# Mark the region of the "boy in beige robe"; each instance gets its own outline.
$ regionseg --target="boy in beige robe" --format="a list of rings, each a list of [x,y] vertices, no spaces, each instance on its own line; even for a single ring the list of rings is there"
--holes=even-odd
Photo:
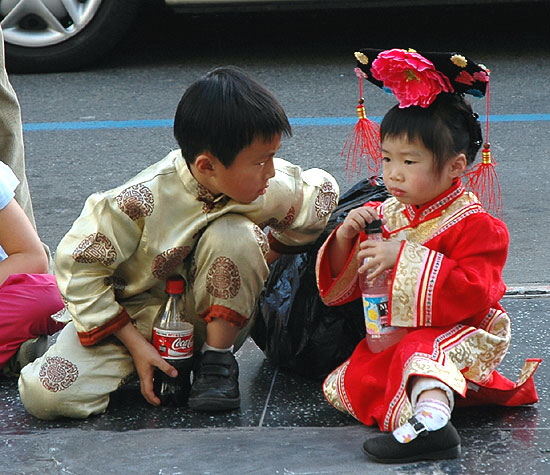
[[[106,411],[110,394],[137,372],[144,398],[153,405],[161,403],[153,391],[153,372],[156,367],[173,377],[177,370],[161,358],[150,343],[153,319],[164,300],[165,281],[171,274],[181,274],[186,280],[187,315],[194,325],[197,361],[189,402],[192,409],[210,411],[231,410],[239,407],[238,366],[233,354],[249,333],[257,300],[269,272],[268,264],[281,253],[300,252],[321,234],[338,199],[338,185],[332,176],[320,169],[304,170],[275,156],[282,136],[291,132],[287,116],[274,96],[240,70],[220,67],[191,85],[182,97],[175,116],[174,133],[180,147],[118,188],[90,196],[79,218],[57,248],[54,269],[72,321],[45,355],[23,370],[19,383],[22,402],[30,413],[44,420],[65,416],[83,418]]]

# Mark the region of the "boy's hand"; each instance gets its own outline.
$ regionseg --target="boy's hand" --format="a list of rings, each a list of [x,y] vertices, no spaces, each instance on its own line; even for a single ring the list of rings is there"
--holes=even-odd
[[[151,404],[155,406],[160,405],[161,401],[154,392],[153,383],[154,368],[158,368],[169,376],[176,377],[178,373],[176,369],[168,363],[160,356],[158,352],[148,341],[144,339],[142,348],[132,355],[134,362],[140,381],[140,387],[143,397]]]
[[[360,243],[360,249],[358,253],[358,258],[362,264],[364,259],[368,258],[366,263],[359,265],[358,273],[367,273],[369,280],[373,280],[386,270],[394,267],[401,248],[401,241],[393,239],[385,241],[376,241],[368,239]]]
[[[373,221],[380,219],[377,210],[371,207],[362,206],[354,209],[349,212],[341,226],[337,229],[336,234],[337,239],[353,240],[360,232],[364,230],[367,224]]]
[[[141,392],[145,399],[151,404],[155,406],[160,405],[160,400],[155,394],[153,388],[153,379],[154,369],[158,368],[170,377],[177,377],[177,370],[163,359],[152,345],[141,334],[130,322],[114,333],[128,349],[133,359],[140,381],[140,386]]]

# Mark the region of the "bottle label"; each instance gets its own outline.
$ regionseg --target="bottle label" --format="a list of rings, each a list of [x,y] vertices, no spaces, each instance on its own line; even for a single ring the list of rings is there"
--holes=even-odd
[[[194,337],[193,326],[189,323],[189,327],[182,330],[169,330],[157,328],[158,327],[153,328],[152,343],[162,357],[169,360],[172,359],[185,359],[193,356],[194,348]]]
[[[389,300],[387,295],[377,296],[370,296],[363,295],[362,299],[365,319],[366,330],[368,334],[378,335],[382,333],[388,333],[394,329],[388,325],[388,304]]]

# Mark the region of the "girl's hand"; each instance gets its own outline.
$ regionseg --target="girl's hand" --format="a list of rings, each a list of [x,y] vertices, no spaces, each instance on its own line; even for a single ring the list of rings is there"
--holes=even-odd
[[[337,229],[336,236],[337,239],[350,240],[354,239],[360,232],[364,230],[367,224],[373,221],[380,219],[376,209],[369,207],[362,206],[354,209],[349,212],[341,226]]]
[[[345,266],[353,245],[353,241],[366,226],[369,223],[375,220],[380,219],[377,210],[371,207],[362,206],[351,210],[346,217],[344,221],[336,230],[334,238],[327,249],[331,273],[333,278],[337,277]]]
[[[361,263],[358,270],[361,274],[366,272],[369,280],[373,280],[386,270],[395,267],[401,247],[401,241],[393,239],[385,241],[376,241],[368,239],[360,243],[360,249],[358,253],[358,258]],[[363,264],[364,258],[368,258],[367,262]]]

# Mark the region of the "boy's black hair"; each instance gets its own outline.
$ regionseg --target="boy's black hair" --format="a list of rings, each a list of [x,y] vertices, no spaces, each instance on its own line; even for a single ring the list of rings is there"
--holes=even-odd
[[[184,157],[188,164],[193,163],[198,155],[205,152],[211,153],[227,167],[231,165],[239,152],[259,137],[269,141],[278,134],[291,136],[291,126],[284,110],[274,95],[239,69],[234,67],[224,67],[212,70],[203,77],[192,84],[184,93],[178,105],[174,122],[174,134]]]
[[[405,108],[399,108],[397,104],[386,114],[382,121],[380,131],[382,142],[385,137],[406,137],[409,142],[420,140],[427,148],[433,152],[437,171],[441,171],[447,160],[461,153],[466,155],[468,165],[474,162],[477,153],[482,143],[481,127],[477,114],[473,113],[471,106],[461,95],[455,94],[441,93],[429,107],[412,106]]]

